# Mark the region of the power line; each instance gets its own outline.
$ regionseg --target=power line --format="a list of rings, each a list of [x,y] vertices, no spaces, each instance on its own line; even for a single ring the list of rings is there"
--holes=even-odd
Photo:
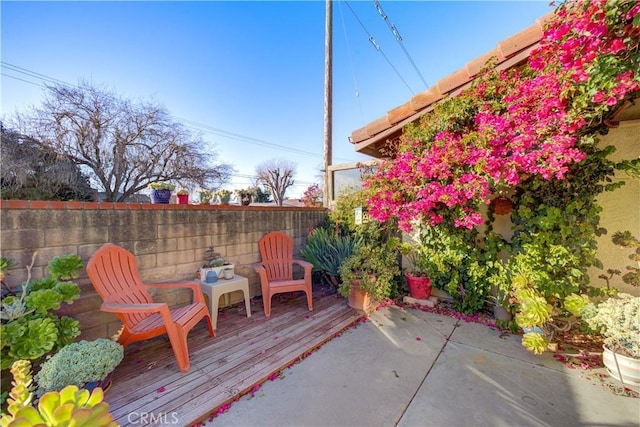
[[[415,93],[404,79],[396,68],[391,62],[387,56],[385,55],[380,46],[376,41],[374,37],[370,34],[366,27],[359,18],[353,9],[346,0],[345,3],[361,26],[367,35],[369,40],[377,51],[381,53],[384,58],[394,71],[396,74],[405,85],[413,96]]]
[[[17,77],[0,72],[1,75],[17,80],[27,83],[37,86],[42,87],[46,87],[41,84],[30,81]]]
[[[403,40],[399,32],[393,23],[391,23],[387,16],[384,12],[378,0],[374,0],[374,4],[380,15],[387,24],[388,27],[392,33],[408,59],[419,76],[423,83],[427,89],[429,86],[423,76],[416,65],[413,59],[404,45]]]
[[[361,100],[359,96],[359,92],[356,79],[355,70],[353,64],[352,56],[349,42],[347,34],[342,5],[340,1],[339,7],[342,25],[344,35],[346,43],[347,50],[351,72],[354,86],[355,96],[357,99],[362,123],[364,123],[364,117]]]
[[[317,158],[322,156],[321,154],[285,146],[277,144],[229,131],[221,129],[199,122],[171,115],[175,119],[190,127],[209,133],[250,144],[276,149]],[[0,61],[1,66],[12,71],[24,74],[30,77],[40,79],[47,82],[72,87],[78,88],[78,86],[40,73],[2,61]],[[40,86],[46,88],[46,84],[40,84],[2,73],[2,75],[31,84]],[[339,158],[337,160],[346,161],[351,161],[349,159]]]
[[[66,86],[75,87],[77,88],[78,86],[69,83],[49,76],[44,75],[28,69],[18,66],[2,61],[0,62],[4,68],[8,68],[9,70],[24,74],[25,74],[31,77],[36,78],[56,84],[61,84]]]

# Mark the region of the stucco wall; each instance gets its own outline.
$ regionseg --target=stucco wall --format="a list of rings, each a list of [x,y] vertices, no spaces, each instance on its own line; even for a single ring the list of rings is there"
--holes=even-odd
[[[624,181],[625,185],[612,192],[603,193],[598,199],[603,207],[601,215],[601,226],[607,230],[607,234],[598,238],[599,259],[603,262],[604,270],[615,269],[626,272],[626,267],[633,265],[627,256],[633,251],[626,248],[619,248],[612,243],[611,238],[614,232],[628,230],[637,238],[640,238],[640,180],[632,178],[622,171],[616,171],[615,181]],[[611,129],[608,134],[602,137],[600,142],[601,146],[612,145],[617,148],[611,157],[614,161],[629,160],[640,157],[640,100],[636,100],[636,105],[624,111],[619,117],[619,126]],[[616,276],[610,281],[613,286],[623,291],[636,295],[640,295],[640,289],[631,287],[623,282],[620,276]],[[590,275],[593,284],[605,285],[604,281],[597,277],[605,271],[592,268]]]
[[[193,279],[200,266],[205,262],[205,249],[211,245],[227,260],[235,264],[236,273],[248,277],[252,296],[260,294],[259,280],[251,265],[260,260],[257,243],[260,238],[269,231],[280,230],[294,238],[296,255],[305,241],[308,231],[324,219],[325,210],[317,208],[288,208],[268,207],[172,205],[30,201],[2,201],[0,245],[2,256],[14,259],[18,265],[5,280],[9,286],[18,286],[26,277],[24,266],[30,264],[33,252],[37,253],[32,274],[37,278],[44,274],[47,262],[57,255],[78,254],[86,263],[95,250],[107,241],[122,246],[136,255],[143,281],[148,283],[175,280]],[[99,311],[101,300],[95,292],[83,270],[77,282],[81,287],[81,298],[70,305],[65,305],[61,312],[75,316],[81,323],[83,338],[109,337],[122,327],[116,316]],[[185,303],[190,299],[190,292],[170,292],[153,296],[159,301],[165,301],[173,306]],[[242,295],[238,293],[232,295],[231,303],[239,301]]]

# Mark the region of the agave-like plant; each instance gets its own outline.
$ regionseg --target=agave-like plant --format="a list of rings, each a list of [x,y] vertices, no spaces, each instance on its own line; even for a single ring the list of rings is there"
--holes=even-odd
[[[339,269],[343,262],[352,255],[356,246],[357,240],[354,236],[348,235],[342,235],[325,228],[316,228],[308,235],[306,244],[300,251],[305,260],[313,264],[315,271],[320,271],[327,275],[328,279],[333,285],[338,286],[339,274]]]

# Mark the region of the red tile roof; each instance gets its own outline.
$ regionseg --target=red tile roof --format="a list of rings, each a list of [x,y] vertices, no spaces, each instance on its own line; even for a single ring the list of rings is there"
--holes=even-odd
[[[401,135],[403,126],[408,123],[416,121],[423,115],[432,110],[437,102],[449,96],[455,96],[462,90],[469,86],[490,58],[497,58],[496,69],[507,69],[523,62],[527,59],[530,53],[538,44],[543,33],[544,25],[551,15],[551,13],[538,19],[535,24],[502,41],[493,49],[468,62],[464,67],[439,80],[436,85],[414,96],[404,104],[388,111],[386,115],[353,132],[349,139],[354,145],[356,151],[378,158],[384,156],[379,152],[388,142],[397,139]]]

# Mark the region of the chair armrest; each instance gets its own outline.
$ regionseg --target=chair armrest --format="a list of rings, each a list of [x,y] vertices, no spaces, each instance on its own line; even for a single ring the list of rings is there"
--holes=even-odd
[[[313,264],[309,262],[297,259],[293,259],[293,264],[297,264],[298,265],[304,269],[304,279],[310,281],[311,279],[313,267]]]
[[[160,314],[167,329],[168,330],[175,327],[168,304],[164,303],[127,304],[121,304],[105,302],[101,305],[101,311],[110,312],[118,314],[145,313],[158,313]]]
[[[205,302],[201,289],[199,282],[185,282],[181,283],[160,283],[148,284],[144,286],[153,288],[176,289],[191,289],[193,292],[194,302]]]
[[[257,263],[253,265],[254,271],[259,274],[262,271],[267,271],[262,263]]]
[[[101,306],[101,310],[106,312],[119,313],[135,313],[156,312],[160,312],[163,306],[168,306],[164,303],[156,303],[134,304],[123,304],[104,302]]]
[[[313,268],[313,264],[309,262],[303,260],[297,259],[293,259],[293,263],[298,265],[306,269],[310,267]]]

